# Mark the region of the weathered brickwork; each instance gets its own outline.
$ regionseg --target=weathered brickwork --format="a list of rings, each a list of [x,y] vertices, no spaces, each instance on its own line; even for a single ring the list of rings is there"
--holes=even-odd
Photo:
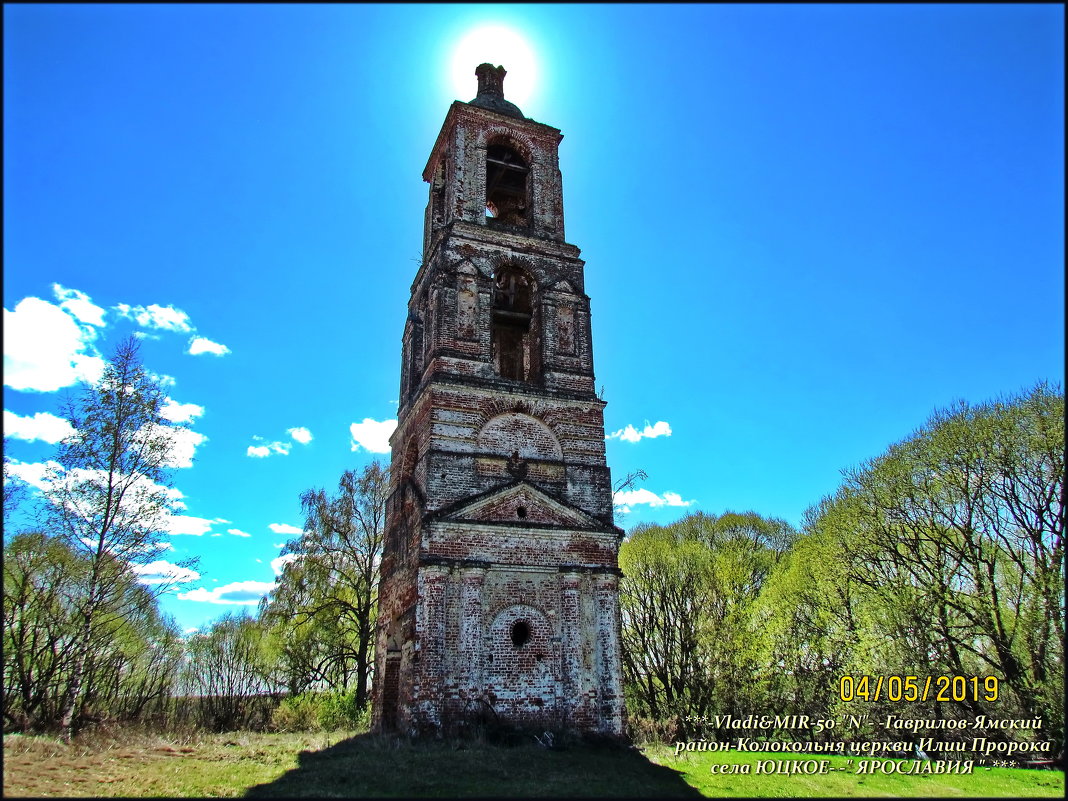
[[[562,183],[558,162],[559,130],[525,118],[500,92],[503,69],[481,65],[478,98],[451,106],[422,177],[430,184],[421,265],[413,283],[402,339],[402,371],[398,425],[392,439],[393,486],[388,500],[373,700],[373,727],[412,733],[451,733],[489,718],[519,726],[623,736],[617,557],[622,531],[613,525],[611,480],[605,457],[603,402],[595,394],[589,305],[578,248],[564,242]]]

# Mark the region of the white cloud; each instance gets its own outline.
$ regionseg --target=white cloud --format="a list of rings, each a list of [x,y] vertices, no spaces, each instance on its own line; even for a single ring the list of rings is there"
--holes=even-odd
[[[369,418],[365,418],[362,423],[354,423],[350,424],[351,442],[351,451],[357,451],[362,447],[370,452],[383,454],[390,452],[389,439],[397,425],[397,420],[393,419],[379,422]]]
[[[203,407],[192,403],[186,404],[180,404],[173,399],[168,397],[165,404],[162,408],[160,413],[166,419],[176,423],[184,423],[189,422],[196,417],[203,415],[204,411]]]
[[[293,562],[301,557],[297,554],[285,554],[271,560],[270,564],[276,576],[281,576],[285,564]]]
[[[664,421],[659,421],[653,425],[646,422],[644,429],[640,431],[636,429],[633,425],[628,424],[626,427],[606,436],[606,440],[616,438],[624,441],[633,442],[637,442],[643,438],[654,438],[662,436],[671,436],[672,431],[668,423]]]
[[[170,582],[177,583],[185,583],[198,580],[201,576],[197,571],[167,562],[163,560],[157,560],[145,565],[133,565],[132,570],[139,575],[138,581],[150,585]]]
[[[285,543],[279,543],[277,544],[272,544],[272,547],[280,549],[284,547],[285,547]]]
[[[285,443],[277,441],[267,443],[263,445],[251,446],[247,448],[246,455],[255,458],[265,458],[273,454],[289,455],[292,447],[292,443]],[[253,439],[261,442],[265,442],[264,438],[259,436],[253,436]]]
[[[8,472],[41,491],[49,487],[48,475],[52,470],[61,471],[62,467],[59,463],[51,460],[45,463],[27,463],[11,460],[7,466]]]
[[[38,439],[54,445],[75,431],[66,420],[46,412],[35,413],[32,417],[23,417],[4,409],[3,416],[3,430],[4,436],[31,442]]]
[[[159,329],[182,333],[187,333],[194,330],[186,313],[170,305],[165,307],[153,304],[146,307],[140,306],[132,307],[126,304],[118,304],[115,308],[121,317],[134,320],[141,326],[146,328]]]
[[[210,531],[214,521],[208,519],[187,515],[171,515],[167,521],[167,529],[170,534],[175,536],[179,535],[202,536]]]
[[[231,352],[227,346],[214,342],[206,338],[197,336],[190,340],[189,348],[187,352],[192,355],[198,355],[204,353],[208,353],[221,356]]]
[[[13,311],[3,310],[4,339],[4,384],[20,391],[52,392],[83,380],[92,384],[100,379],[106,363],[92,344],[97,334],[92,327],[79,324],[73,316],[57,306],[35,297],[28,297],[19,302]]]
[[[272,532],[279,534],[303,534],[303,529],[287,524],[272,523],[268,526]]]
[[[208,439],[205,435],[186,428],[175,428],[171,429],[170,439],[171,443],[165,466],[176,468],[183,468],[192,467],[196,448]]]
[[[637,505],[648,505],[652,507],[659,507],[663,506],[680,507],[690,506],[694,501],[684,501],[678,493],[667,491],[660,496],[644,488],[635,490],[615,491],[613,498],[614,505],[620,508],[616,510],[626,515],[631,511],[630,507]]]
[[[77,290],[67,289],[56,283],[52,286],[54,295],[60,302],[60,307],[83,323],[100,327],[104,326],[104,309],[92,303],[88,295]]]
[[[175,513],[185,508],[182,492],[176,488],[164,486],[140,476],[125,489],[119,511],[121,518],[125,510],[137,508],[144,501],[157,498],[162,494],[165,504],[165,508],[160,508],[153,519],[142,519],[141,523],[173,535],[186,535],[201,536],[209,530],[214,521]],[[44,463],[25,463],[12,460],[8,465],[9,472],[41,491],[46,491],[56,482],[73,486],[82,485],[105,485],[109,479],[106,471],[76,468],[66,472],[55,460]],[[88,506],[78,510],[78,500],[73,500],[74,509],[88,519],[94,516],[94,510]],[[161,551],[174,548],[163,543],[155,549]],[[119,525],[125,524],[120,518]]]
[[[158,382],[161,387],[170,387],[174,386],[178,383],[174,377],[164,374],[157,374],[147,370],[149,376],[153,379]],[[169,402],[173,403],[169,398]]]
[[[227,529],[227,533],[232,535],[241,537],[248,538],[252,536],[251,534],[235,528]]]
[[[219,604],[240,605],[256,605],[261,598],[273,590],[276,586],[274,582],[249,581],[234,582],[209,590],[202,587],[177,595],[177,599]]]
[[[301,427],[287,429],[287,433],[296,441],[302,444],[307,444],[314,438],[308,428]]]

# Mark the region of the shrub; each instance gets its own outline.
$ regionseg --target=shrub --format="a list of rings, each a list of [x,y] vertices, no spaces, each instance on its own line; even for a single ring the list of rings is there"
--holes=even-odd
[[[276,730],[288,732],[314,730],[320,728],[318,724],[318,702],[313,694],[300,694],[285,698],[274,711],[272,715],[272,725]]]
[[[279,731],[294,731],[344,730],[367,731],[370,726],[370,706],[365,704],[362,708],[356,703],[356,692],[308,692],[285,698],[275,710],[272,719],[272,726]]]
[[[629,738],[636,744],[643,744],[672,743],[677,739],[679,732],[678,720],[674,717],[664,720],[657,720],[646,717],[633,716],[628,718],[627,726]]]

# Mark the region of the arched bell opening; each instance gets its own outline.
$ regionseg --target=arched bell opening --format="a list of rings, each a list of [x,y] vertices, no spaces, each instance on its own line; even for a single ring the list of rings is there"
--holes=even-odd
[[[522,155],[509,145],[502,142],[495,142],[487,146],[486,179],[486,212],[487,220],[514,226],[529,226],[529,165]]]
[[[533,383],[537,377],[537,335],[534,311],[534,284],[527,274],[518,268],[507,266],[498,270],[494,276],[494,293],[492,311],[492,359],[496,372],[503,378]]]

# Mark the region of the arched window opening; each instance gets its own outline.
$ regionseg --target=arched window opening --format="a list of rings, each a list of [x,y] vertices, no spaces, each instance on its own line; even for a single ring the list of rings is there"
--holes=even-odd
[[[510,147],[500,144],[491,144],[487,149],[486,188],[486,217],[506,224],[522,226],[529,226],[528,207],[528,181],[529,167],[523,158]]]
[[[523,381],[530,380],[532,374],[531,353],[531,323],[533,306],[531,281],[521,272],[513,268],[504,268],[495,275],[492,326],[493,361],[499,375],[504,378]]]
[[[531,638],[531,631],[529,623],[521,620],[513,624],[511,631],[511,639],[514,646],[519,648],[526,644]]]

